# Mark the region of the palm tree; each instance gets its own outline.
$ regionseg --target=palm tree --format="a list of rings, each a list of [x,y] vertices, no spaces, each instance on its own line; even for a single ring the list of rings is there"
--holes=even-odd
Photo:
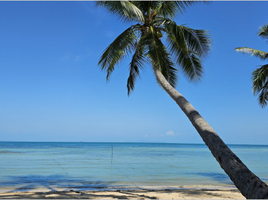
[[[140,75],[140,71],[144,66],[146,62],[150,63],[159,84],[179,106],[189,119],[200,135],[220,165],[244,196],[248,198],[268,198],[268,186],[249,170],[242,162],[227,146],[216,133],[194,108],[175,88],[177,82],[178,66],[191,81],[200,79],[202,74],[201,58],[205,56],[209,51],[210,47],[210,39],[208,33],[203,30],[196,30],[182,25],[178,25],[172,20],[175,15],[182,12],[189,6],[195,3],[190,1],[99,1],[95,5],[106,8],[111,14],[114,14],[124,21],[132,23],[133,24],[117,37],[107,48],[103,53],[99,61],[101,68],[107,72],[107,80],[109,79],[115,65],[128,54],[133,53],[129,68],[129,76],[127,82],[128,95],[133,90],[136,79]]]
[[[268,64],[265,64],[253,71],[252,76],[252,84],[253,94],[255,95],[259,94],[258,99],[259,103],[263,108],[267,105],[268,97]],[[235,49],[236,51],[244,53],[250,54],[259,58],[262,60],[268,60],[268,53],[263,51],[246,47],[240,47]],[[264,25],[265,26],[260,27],[258,35],[265,39],[268,39],[268,24]]]

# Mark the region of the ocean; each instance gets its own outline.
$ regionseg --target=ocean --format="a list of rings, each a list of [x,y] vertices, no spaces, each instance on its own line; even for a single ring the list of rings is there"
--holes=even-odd
[[[0,142],[0,190],[9,191],[25,191],[42,188],[41,189],[55,190],[55,188],[63,189],[84,190],[100,190],[152,188],[178,188],[184,186],[200,186],[235,187],[227,175],[226,175],[208,149],[204,144],[149,143],[101,143],[79,142]],[[264,182],[268,183],[268,145],[228,145],[247,166],[254,173]]]

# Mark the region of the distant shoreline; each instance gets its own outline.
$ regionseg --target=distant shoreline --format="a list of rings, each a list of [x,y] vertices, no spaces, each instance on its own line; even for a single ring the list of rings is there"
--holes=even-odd
[[[99,142],[81,141],[0,141],[1,144],[1,142],[4,143],[95,143],[112,144],[169,144],[173,145],[171,144],[177,145],[175,144],[182,145],[199,145],[206,146],[206,144],[204,143],[186,143],[168,142],[132,142],[105,142],[97,141]],[[228,146],[268,146],[268,144],[232,144],[234,143],[230,144],[227,143]]]

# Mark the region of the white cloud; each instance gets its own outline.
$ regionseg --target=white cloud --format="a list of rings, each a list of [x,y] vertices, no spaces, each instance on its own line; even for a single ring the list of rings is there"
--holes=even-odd
[[[175,136],[179,135],[179,133],[177,134],[172,131],[169,131],[164,134],[153,134],[147,135],[147,134],[143,136],[145,137],[149,137],[153,138],[158,137],[171,136]]]
[[[175,136],[176,135],[173,131],[169,131],[165,133],[167,134],[165,135],[170,136]]]

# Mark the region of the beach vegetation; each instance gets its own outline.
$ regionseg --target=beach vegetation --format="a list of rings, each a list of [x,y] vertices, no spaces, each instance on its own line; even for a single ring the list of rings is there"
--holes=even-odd
[[[264,108],[267,104],[268,98],[268,64],[264,64],[266,65],[262,65],[252,72],[252,90],[254,95],[258,95],[258,101],[260,105]],[[263,51],[251,48],[245,47],[239,47],[235,49],[237,52],[241,52],[245,54],[249,54],[258,58],[265,61],[268,61],[268,53]],[[260,27],[258,35],[264,39],[268,39],[268,24],[264,25],[265,26]]]

